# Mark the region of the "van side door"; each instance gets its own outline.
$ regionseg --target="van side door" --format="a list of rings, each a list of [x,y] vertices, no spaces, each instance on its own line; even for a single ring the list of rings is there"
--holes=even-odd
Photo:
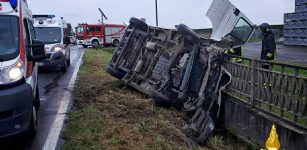
[[[38,79],[37,73],[38,75],[37,67],[36,63],[33,61],[31,59],[32,53],[33,55],[32,48],[29,46],[31,45],[33,40],[36,38],[35,33],[35,32],[32,20],[28,19],[25,19],[23,20],[24,24],[24,34],[25,42],[26,60],[27,58],[26,65],[26,70],[27,82],[29,82],[33,89],[34,90],[36,89],[37,83],[37,77]]]

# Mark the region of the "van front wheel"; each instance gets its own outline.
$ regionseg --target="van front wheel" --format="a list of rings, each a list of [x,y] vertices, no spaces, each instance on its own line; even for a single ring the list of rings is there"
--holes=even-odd
[[[66,62],[65,60],[64,65],[61,69],[62,72],[66,72],[68,67],[67,60]]]
[[[32,109],[31,118],[29,127],[27,132],[27,136],[32,137],[34,137],[36,135],[37,131],[37,110],[35,106],[33,104]]]

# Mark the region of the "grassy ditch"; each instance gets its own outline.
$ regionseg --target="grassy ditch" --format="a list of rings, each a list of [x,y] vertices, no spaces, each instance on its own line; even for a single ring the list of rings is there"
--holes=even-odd
[[[131,88],[127,87],[120,81],[114,78],[105,72],[105,68],[112,56],[113,49],[99,49],[101,50],[85,49],[84,61],[79,73],[79,77],[74,90],[74,106],[72,111],[69,115],[69,119],[67,123],[67,128],[63,136],[66,141],[62,148],[65,150],[82,150],[91,149],[95,150],[106,149],[182,149],[187,149],[184,135],[181,131],[182,126],[187,118],[186,114],[173,109],[167,109],[156,107],[151,99]],[[206,146],[200,149],[226,150],[237,149],[248,149],[242,143],[235,141],[233,137],[217,135],[210,139]]]

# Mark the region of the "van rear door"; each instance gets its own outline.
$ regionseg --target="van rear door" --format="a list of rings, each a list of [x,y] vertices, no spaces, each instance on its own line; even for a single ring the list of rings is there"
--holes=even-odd
[[[213,1],[209,9],[206,14],[208,16],[212,23],[212,32],[211,39],[217,40],[219,41],[223,37],[228,34],[232,32],[236,32],[239,30],[241,32],[244,27],[244,32],[242,36],[243,43],[245,43],[249,38],[252,33],[253,29],[253,23],[237,8],[228,0],[213,0]],[[249,25],[249,28],[245,27]],[[234,31],[235,28],[237,31]]]

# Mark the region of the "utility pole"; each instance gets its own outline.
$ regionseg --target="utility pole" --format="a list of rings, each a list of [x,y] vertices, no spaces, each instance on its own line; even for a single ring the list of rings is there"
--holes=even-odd
[[[158,26],[158,4],[157,0],[155,0],[155,4],[156,12],[156,26]]]
[[[101,9],[99,8],[97,9],[100,11],[101,15],[101,23],[104,24],[104,17],[107,21],[108,19]]]

